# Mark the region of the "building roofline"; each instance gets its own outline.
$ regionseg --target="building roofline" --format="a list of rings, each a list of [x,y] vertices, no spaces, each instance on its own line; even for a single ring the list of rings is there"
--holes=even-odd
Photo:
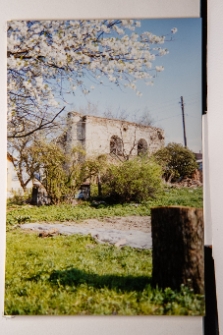
[[[108,118],[99,116],[89,115],[85,115],[78,112],[72,111],[67,114],[80,116],[81,118],[85,118],[85,119],[89,118],[105,120],[112,121],[116,121],[121,122],[125,124],[133,125],[144,128],[148,128],[157,130],[165,132],[164,131],[162,128],[151,126],[148,125],[148,126],[140,124],[136,122],[126,121],[128,120],[123,120],[115,118]]]

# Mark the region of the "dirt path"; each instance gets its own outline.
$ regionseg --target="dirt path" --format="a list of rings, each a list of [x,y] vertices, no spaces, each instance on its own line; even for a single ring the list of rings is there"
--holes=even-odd
[[[127,245],[135,248],[148,249],[152,249],[151,228],[151,221],[149,216],[129,216],[127,217],[123,217],[105,218],[101,221],[96,219],[89,219],[78,223],[74,222],[46,223],[47,222],[39,223],[31,223],[23,224],[19,227],[27,231],[37,231],[42,236],[47,236],[47,232],[51,232],[53,234],[57,233],[65,235],[79,234],[86,235],[90,234],[98,243],[109,243],[118,246],[122,246]]]
[[[96,228],[113,229],[125,231],[131,230],[135,230],[147,233],[151,233],[151,217],[149,216],[129,216],[125,217],[122,217],[104,218],[100,220],[96,219],[89,219],[79,222],[81,223],[69,222],[62,223],[68,225],[72,226],[89,228],[93,229]]]

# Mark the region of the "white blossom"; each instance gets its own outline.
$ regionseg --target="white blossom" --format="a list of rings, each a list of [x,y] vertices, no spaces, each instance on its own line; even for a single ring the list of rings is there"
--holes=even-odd
[[[88,73],[103,84],[102,78],[106,76],[111,83],[120,84],[135,90],[137,95],[141,97],[141,93],[137,90],[137,80],[145,80],[147,84],[150,83],[151,71],[161,72],[164,70],[163,66],[154,66],[155,57],[167,55],[168,49],[159,47],[165,43],[166,37],[155,35],[148,31],[139,35],[136,30],[141,25],[140,21],[132,20],[109,20],[100,20],[32,21],[16,21],[8,22],[8,103],[9,119],[15,122],[15,118],[22,119],[27,105],[30,112],[30,123],[36,124],[42,116],[55,114],[57,103],[56,97],[67,91],[72,92],[78,87],[87,95],[95,86],[90,86],[90,90],[83,85],[83,77]],[[174,34],[177,32],[177,28],[173,28],[170,33]],[[69,88],[63,84],[65,80]]]
[[[171,29],[171,33],[173,34],[177,33],[178,29],[175,27]]]
[[[156,66],[155,68],[157,72],[161,72],[164,71],[164,67],[162,66]]]

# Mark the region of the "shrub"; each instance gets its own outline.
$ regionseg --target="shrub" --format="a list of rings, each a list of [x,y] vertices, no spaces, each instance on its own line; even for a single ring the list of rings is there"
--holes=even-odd
[[[162,168],[163,172],[163,176],[166,181],[176,181],[180,177],[190,177],[198,167],[195,157],[194,153],[189,149],[184,147],[180,144],[174,143],[169,143],[166,147],[157,151],[154,155],[157,162]]]
[[[39,168],[43,173],[42,182],[47,191],[52,203],[55,204],[59,203],[69,198],[73,198],[76,191],[78,189],[82,182],[80,175],[80,168],[81,164],[79,161],[79,157],[82,152],[78,148],[74,148],[71,155],[69,156],[57,145],[53,143],[47,143],[43,141],[39,142],[29,148],[29,154],[33,161],[38,164]]]
[[[99,196],[99,198],[102,194],[101,193],[102,189],[101,180],[101,176],[105,174],[107,170],[108,166],[108,159],[106,155],[100,155],[98,157],[86,160],[82,165],[81,168],[81,176],[82,180],[84,180],[88,179],[91,183],[91,195],[92,197]],[[97,185],[97,190],[96,187],[96,183]]]
[[[138,157],[134,159],[126,161],[117,165],[111,164],[107,169],[106,173],[102,176],[103,190],[104,195],[109,194],[113,201],[118,202],[143,201],[155,196],[155,194],[161,190],[162,186],[162,182],[161,178],[162,172],[161,167],[151,159],[143,157]]]

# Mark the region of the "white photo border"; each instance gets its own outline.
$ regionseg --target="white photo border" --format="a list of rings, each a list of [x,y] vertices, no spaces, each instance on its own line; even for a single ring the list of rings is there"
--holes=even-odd
[[[59,334],[76,334],[80,335],[85,334],[125,334],[132,335],[138,334],[145,335],[143,334],[159,335],[157,334],[198,335],[203,333],[203,317],[168,317],[164,316],[110,317],[86,316],[82,317],[74,316],[55,317],[51,316],[17,316],[12,318],[3,316],[4,306],[4,277],[5,255],[5,212],[6,190],[6,153],[6,29],[8,20],[19,19],[59,19],[116,17],[135,18],[171,18],[200,17],[200,0],[143,0],[83,0],[40,0],[36,1],[32,0],[1,0],[0,11],[0,25],[1,29],[0,40],[0,81],[1,85],[0,96],[0,117],[1,137],[0,154],[2,158],[0,172],[2,187],[0,197],[0,206],[1,204],[0,219],[1,223],[0,228],[0,302],[1,309],[0,324],[0,333],[9,335],[14,334],[20,335]]]

